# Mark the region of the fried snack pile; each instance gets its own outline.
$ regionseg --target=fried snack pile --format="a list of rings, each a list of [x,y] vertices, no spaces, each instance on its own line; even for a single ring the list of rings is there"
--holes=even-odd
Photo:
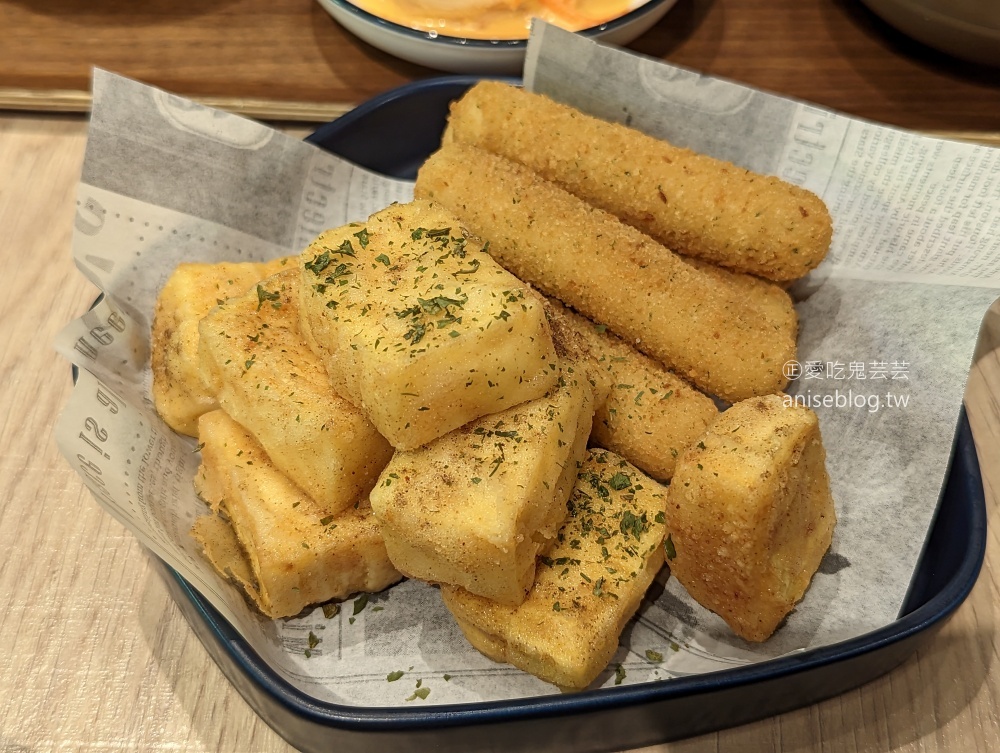
[[[783,289],[746,271],[784,280],[815,267],[830,239],[824,207],[794,188],[635,135],[502,85],[481,84],[455,105],[445,144],[420,170],[414,200],[322,234],[299,257],[265,265],[182,265],[162,291],[153,325],[154,397],[165,421],[203,442],[196,489],[212,510],[192,530],[210,562],[270,617],[291,616],[316,603],[382,589],[405,576],[440,585],[443,599],[473,647],[566,689],[582,689],[596,681],[614,653],[621,633],[665,559],[690,594],[749,642],[767,639],[802,597],[831,540],[836,519],[816,414],[786,405],[782,364],[795,357],[796,313]],[[580,159],[566,177],[567,153],[529,142],[523,124],[555,123]],[[627,164],[600,151],[597,135],[606,130],[638,157]],[[721,264],[680,256],[636,227]],[[644,222],[650,191],[670,210]],[[721,413],[710,394],[736,403]],[[634,192],[636,208],[615,204]]]

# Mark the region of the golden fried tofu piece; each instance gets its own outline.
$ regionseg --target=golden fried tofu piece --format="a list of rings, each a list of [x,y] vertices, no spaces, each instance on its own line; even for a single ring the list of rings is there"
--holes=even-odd
[[[250,585],[245,589],[263,613],[272,618],[293,616],[309,605],[362,592],[377,592],[402,578],[389,560],[376,523],[367,501],[338,513],[310,498],[278,471],[252,435],[219,409],[203,415],[199,421],[199,436],[203,443],[202,463],[195,481],[196,491],[215,509],[226,516],[249,567],[231,564],[236,560],[232,539],[219,534],[218,522],[201,522],[194,532],[221,573]]]
[[[303,331],[325,365],[336,391],[360,407],[396,449],[414,449],[472,420],[544,395],[556,380],[554,349],[539,299],[525,285],[495,263],[476,240],[471,239],[456,218],[427,201],[392,206],[371,216],[367,222],[324,233],[301,256]]]
[[[812,410],[794,404],[789,396],[775,395],[745,400],[722,413],[703,438],[679,460],[669,491],[666,517],[674,556],[669,562],[672,573],[697,602],[720,615],[737,635],[751,641],[765,641],[802,597],[831,542],[836,518],[818,420]]]
[[[200,351],[203,381],[217,393],[221,408],[254,435],[276,467],[305,492],[332,512],[341,511],[368,494],[393,450],[360,409],[335,393],[321,361],[306,344],[299,330],[299,270],[292,264],[286,270],[262,281],[244,295],[229,300],[213,309],[200,323]]]
[[[220,514],[207,514],[198,517],[192,526],[191,535],[201,545],[203,553],[218,573],[238,586],[258,608],[262,609],[258,583],[251,568],[250,563],[229,521]],[[217,503],[221,504],[221,498],[217,498]]]
[[[557,347],[562,346],[576,358],[586,358],[591,365],[604,374],[610,389],[608,399],[598,402],[590,444],[614,451],[656,479],[669,480],[673,473],[677,457],[701,437],[719,412],[713,401],[655,361],[639,352],[607,330],[561,305],[556,299],[546,299],[546,311]]]
[[[198,321],[221,301],[244,293],[259,280],[279,271],[290,260],[286,258],[264,263],[181,263],[175,270],[158,295],[152,329],[151,361],[153,378],[152,393],[156,410],[166,423],[177,432],[197,437],[197,420],[200,415],[218,407],[213,393],[203,385],[199,370],[198,345]]]
[[[591,385],[568,366],[557,387],[544,397],[474,421],[415,451],[398,451],[384,471],[370,499],[392,561],[406,575],[431,582],[455,584],[503,603],[515,605],[522,602],[533,580],[537,555],[550,547],[567,513],[566,503],[585,452],[593,414]]]
[[[444,602],[473,646],[493,660],[508,663],[565,689],[580,690],[590,685],[615,654],[622,629],[635,612],[663,561],[665,489],[619,456],[603,450],[592,450],[582,468],[569,503],[570,516],[558,535],[558,542],[537,570],[534,584],[526,600],[517,607],[502,605],[452,586],[441,587]]]

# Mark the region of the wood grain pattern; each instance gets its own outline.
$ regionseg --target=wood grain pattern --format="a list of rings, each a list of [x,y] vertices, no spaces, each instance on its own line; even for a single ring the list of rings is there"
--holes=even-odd
[[[258,117],[294,118],[297,111],[357,103],[394,86],[437,73],[393,58],[348,35],[314,0],[105,0],[0,0],[0,107],[45,106],[49,91],[53,108],[85,107],[91,66],[103,67],[185,95],[260,104],[263,109],[243,111]],[[863,8],[858,0],[680,0],[664,19],[631,46],[641,53],[890,124],[926,130],[1000,131],[1000,71],[962,63],[904,38]],[[292,102],[292,115],[269,116],[268,108]]]
[[[60,457],[50,434],[71,386],[68,366],[49,346],[58,328],[87,308],[96,291],[72,266],[69,242],[86,127],[80,118],[0,116],[0,257],[5,285],[0,301],[0,377],[4,386],[0,411],[0,590],[0,751],[107,750],[277,753],[292,750],[249,709],[219,672],[172,603],[147,554],[126,531],[99,508]],[[984,472],[990,525],[986,565],[972,594],[930,646],[889,675],[824,703],[734,729],[644,749],[647,753],[763,753],[850,752],[946,753],[1000,750],[1000,671],[996,612],[1000,582],[1000,307],[994,307],[969,385],[966,399]]]
[[[0,261],[8,290],[0,299],[0,379],[4,385],[0,425],[0,637],[0,751],[92,750],[281,751],[290,749],[233,692],[178,613],[141,545],[99,508],[57,452],[51,431],[72,384],[67,363],[52,350],[51,342],[58,329],[87,308],[96,291],[74,268],[68,251],[86,128],[79,118],[0,119]]]
[[[333,120],[351,110],[357,103],[279,101],[270,99],[201,95],[194,95],[194,99],[204,105],[261,120],[318,123]],[[59,89],[48,90],[0,89],[0,110],[35,111],[66,113],[80,113],[89,112],[92,102],[91,92]],[[973,133],[973,138],[979,138],[979,134]]]

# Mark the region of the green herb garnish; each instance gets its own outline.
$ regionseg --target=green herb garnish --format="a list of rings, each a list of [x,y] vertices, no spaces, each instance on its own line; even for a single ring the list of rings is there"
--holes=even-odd
[[[276,291],[271,292],[264,289],[262,285],[258,284],[256,288],[258,300],[257,312],[259,311],[265,301],[269,301],[274,302],[278,302],[280,298],[280,292]],[[280,302],[276,304],[272,304],[276,307],[280,307]]]
[[[676,556],[676,552],[674,544],[672,541],[671,535],[668,535],[664,542],[664,546],[665,554],[668,560],[673,560]]]
[[[617,491],[622,490],[631,485],[631,481],[627,475],[621,472],[616,472],[608,482],[612,489]]]
[[[620,685],[626,676],[626,672],[622,664],[617,664],[615,672],[615,686]]]

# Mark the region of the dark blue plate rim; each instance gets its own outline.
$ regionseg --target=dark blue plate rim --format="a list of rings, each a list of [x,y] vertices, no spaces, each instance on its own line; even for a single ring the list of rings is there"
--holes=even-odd
[[[420,80],[394,88],[370,98],[334,120],[318,126],[312,134],[306,136],[304,140],[322,147],[325,141],[335,138],[337,134],[366,120],[375,112],[396,101],[425,95],[446,87],[468,87],[479,81],[486,79],[504,81],[514,84],[521,85],[522,78],[513,76],[488,76],[472,74],[462,74],[436,77]]]

